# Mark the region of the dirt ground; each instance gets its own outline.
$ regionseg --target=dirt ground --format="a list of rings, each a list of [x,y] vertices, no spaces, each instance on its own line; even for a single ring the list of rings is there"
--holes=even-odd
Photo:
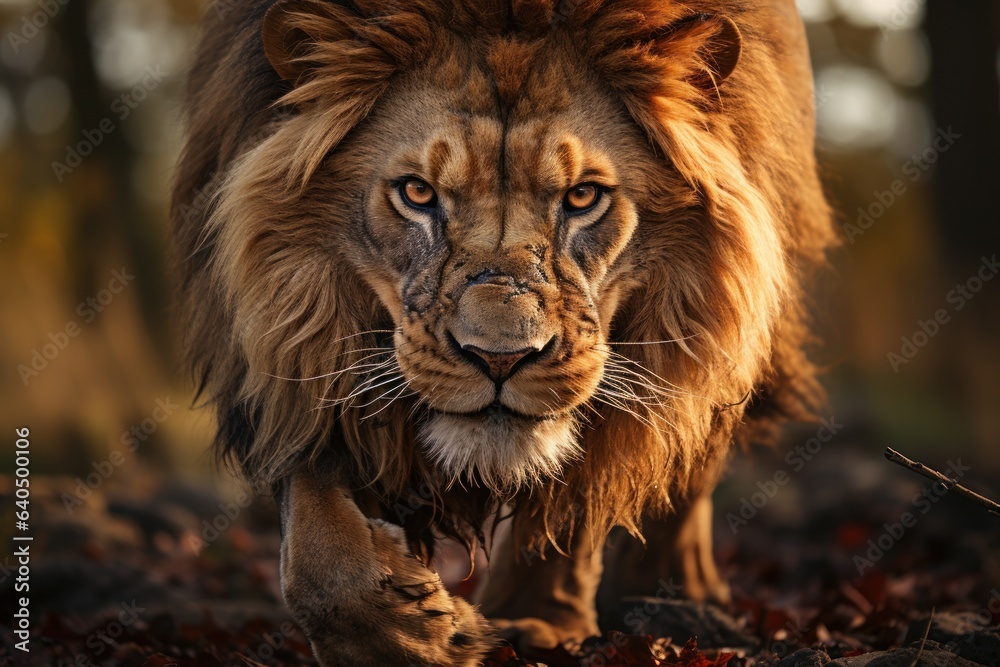
[[[871,452],[840,443],[835,450],[794,454],[794,448],[738,457],[716,496],[716,554],[733,588],[734,603],[725,609],[699,607],[676,599],[635,599],[623,603],[618,625],[634,634],[607,633],[580,646],[554,650],[527,662],[505,646],[486,664],[498,665],[747,667],[753,665],[863,667],[931,665],[1000,666],[1000,520],[966,499],[934,489],[928,481],[897,468]],[[69,477],[32,479],[31,653],[18,651],[12,626],[16,564],[9,554],[0,571],[3,615],[0,619],[0,664],[40,666],[216,667],[225,665],[314,666],[307,641],[283,608],[277,582],[279,535],[272,501],[218,493],[206,485],[163,479],[151,471],[121,472],[92,490]],[[954,460],[968,483],[987,494],[1000,487],[976,476],[975,462]],[[475,581],[461,581],[461,569],[453,559],[440,567],[458,593],[468,593]],[[10,478],[1,480],[4,526],[14,526]],[[948,456],[926,463],[947,469]]]

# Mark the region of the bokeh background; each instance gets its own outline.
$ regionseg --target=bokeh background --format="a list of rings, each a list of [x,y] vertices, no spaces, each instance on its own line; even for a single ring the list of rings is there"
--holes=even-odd
[[[32,474],[49,478],[55,491],[69,489],[118,451],[117,485],[154,475],[219,486],[207,449],[213,423],[207,411],[191,409],[191,388],[175,362],[179,323],[171,315],[166,261],[166,199],[182,131],[181,90],[203,3],[196,0],[0,0],[0,366],[0,434],[11,444],[15,427],[32,427]],[[1000,6],[995,0],[797,0],[808,29],[816,77],[819,148],[824,177],[846,239],[837,261],[840,277],[822,300],[832,417],[846,425],[836,444],[823,450],[823,460],[855,462],[823,491],[833,502],[858,503],[890,485],[919,491],[920,481],[882,461],[881,450],[890,445],[942,468],[956,456],[973,469],[966,481],[989,494],[1000,486],[1000,299],[1000,278],[976,284],[977,272],[1000,251]],[[766,462],[737,462],[719,497],[723,516],[775,468]],[[791,513],[817,487],[789,491],[762,511]],[[997,531],[973,505],[957,505],[975,530]],[[13,455],[0,456],[3,486],[9,490]],[[978,564],[1000,581],[996,560]],[[724,522],[719,525],[724,549],[733,542]],[[928,325],[943,308],[947,322]],[[138,428],[138,446],[127,436]]]

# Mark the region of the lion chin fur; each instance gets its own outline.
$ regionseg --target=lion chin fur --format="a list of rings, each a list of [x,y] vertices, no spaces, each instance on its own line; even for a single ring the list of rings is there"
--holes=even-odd
[[[735,441],[766,440],[783,421],[810,419],[825,398],[807,351],[814,340],[807,291],[827,269],[827,253],[837,242],[814,157],[812,86],[804,33],[792,0],[414,0],[402,3],[379,0],[247,0],[206,15],[188,90],[188,129],[173,192],[172,234],[188,365],[218,417],[217,451],[261,490],[271,490],[310,463],[330,458],[356,487],[374,493],[386,509],[415,492],[430,506],[426,525],[404,528],[428,540],[443,532],[471,544],[500,505],[510,502],[528,539],[567,540],[577,519],[598,535],[617,525],[638,534],[643,513],[667,513],[674,501],[709,490]],[[519,144],[567,126],[621,159],[614,224],[573,228],[584,240],[574,246],[574,302],[552,318],[589,313],[571,321],[561,387],[514,378],[517,414],[470,418],[491,401],[476,369],[445,367],[436,349],[445,325],[432,319],[441,302],[443,268],[459,264],[432,221],[393,223],[389,198],[369,189],[406,134],[424,124],[438,135],[408,156],[446,178],[471,180],[497,165],[482,159],[496,150],[525,150],[515,164],[578,169],[586,151],[572,135],[533,153]],[[536,267],[540,282],[566,274],[547,246],[526,242],[515,261]],[[373,368],[387,377],[369,398],[358,400],[358,369]],[[623,405],[617,391],[638,372],[649,394]],[[478,216],[505,209],[488,187],[479,186]],[[432,406],[412,394],[412,383],[434,395],[438,381],[456,385]],[[548,400],[566,402],[553,414],[521,419]],[[532,308],[554,308],[571,296],[531,299]],[[490,241],[470,225],[469,237],[484,247]],[[517,136],[497,138],[519,121]]]
[[[421,428],[420,434],[430,458],[440,471],[446,488],[464,480],[475,480],[500,497],[511,496],[546,480],[559,478],[565,465],[582,454],[578,440],[578,429],[573,418],[530,419],[514,416],[473,417],[461,415],[438,413],[431,416]]]

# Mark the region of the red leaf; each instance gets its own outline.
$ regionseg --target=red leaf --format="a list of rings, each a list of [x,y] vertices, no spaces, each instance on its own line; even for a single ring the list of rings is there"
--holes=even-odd
[[[726,667],[736,654],[731,653],[721,654],[713,660],[708,658],[697,649],[697,638],[691,638],[684,646],[679,655],[675,658],[669,658],[661,664],[668,665],[678,665],[684,667]]]
[[[497,650],[485,660],[482,667],[531,667],[533,663],[529,663],[519,658],[513,648],[509,646],[503,646]]]

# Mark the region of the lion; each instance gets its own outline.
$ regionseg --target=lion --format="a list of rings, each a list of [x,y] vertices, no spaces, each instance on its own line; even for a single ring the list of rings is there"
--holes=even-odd
[[[477,665],[504,636],[527,650],[583,640],[599,632],[598,613],[625,595],[654,593],[659,580],[673,580],[691,599],[726,601],[728,592],[712,558],[710,496],[734,443],[767,440],[783,421],[811,418],[825,399],[809,354],[814,338],[807,295],[837,241],[815,162],[811,73],[803,26],[790,0],[408,0],[251,0],[219,3],[207,12],[188,87],[188,130],[176,177],[172,217],[187,358],[203,398],[218,410],[217,452],[280,504],[282,593],[322,665]],[[489,574],[472,604],[447,592],[433,569],[434,544],[445,536],[489,551]]]

